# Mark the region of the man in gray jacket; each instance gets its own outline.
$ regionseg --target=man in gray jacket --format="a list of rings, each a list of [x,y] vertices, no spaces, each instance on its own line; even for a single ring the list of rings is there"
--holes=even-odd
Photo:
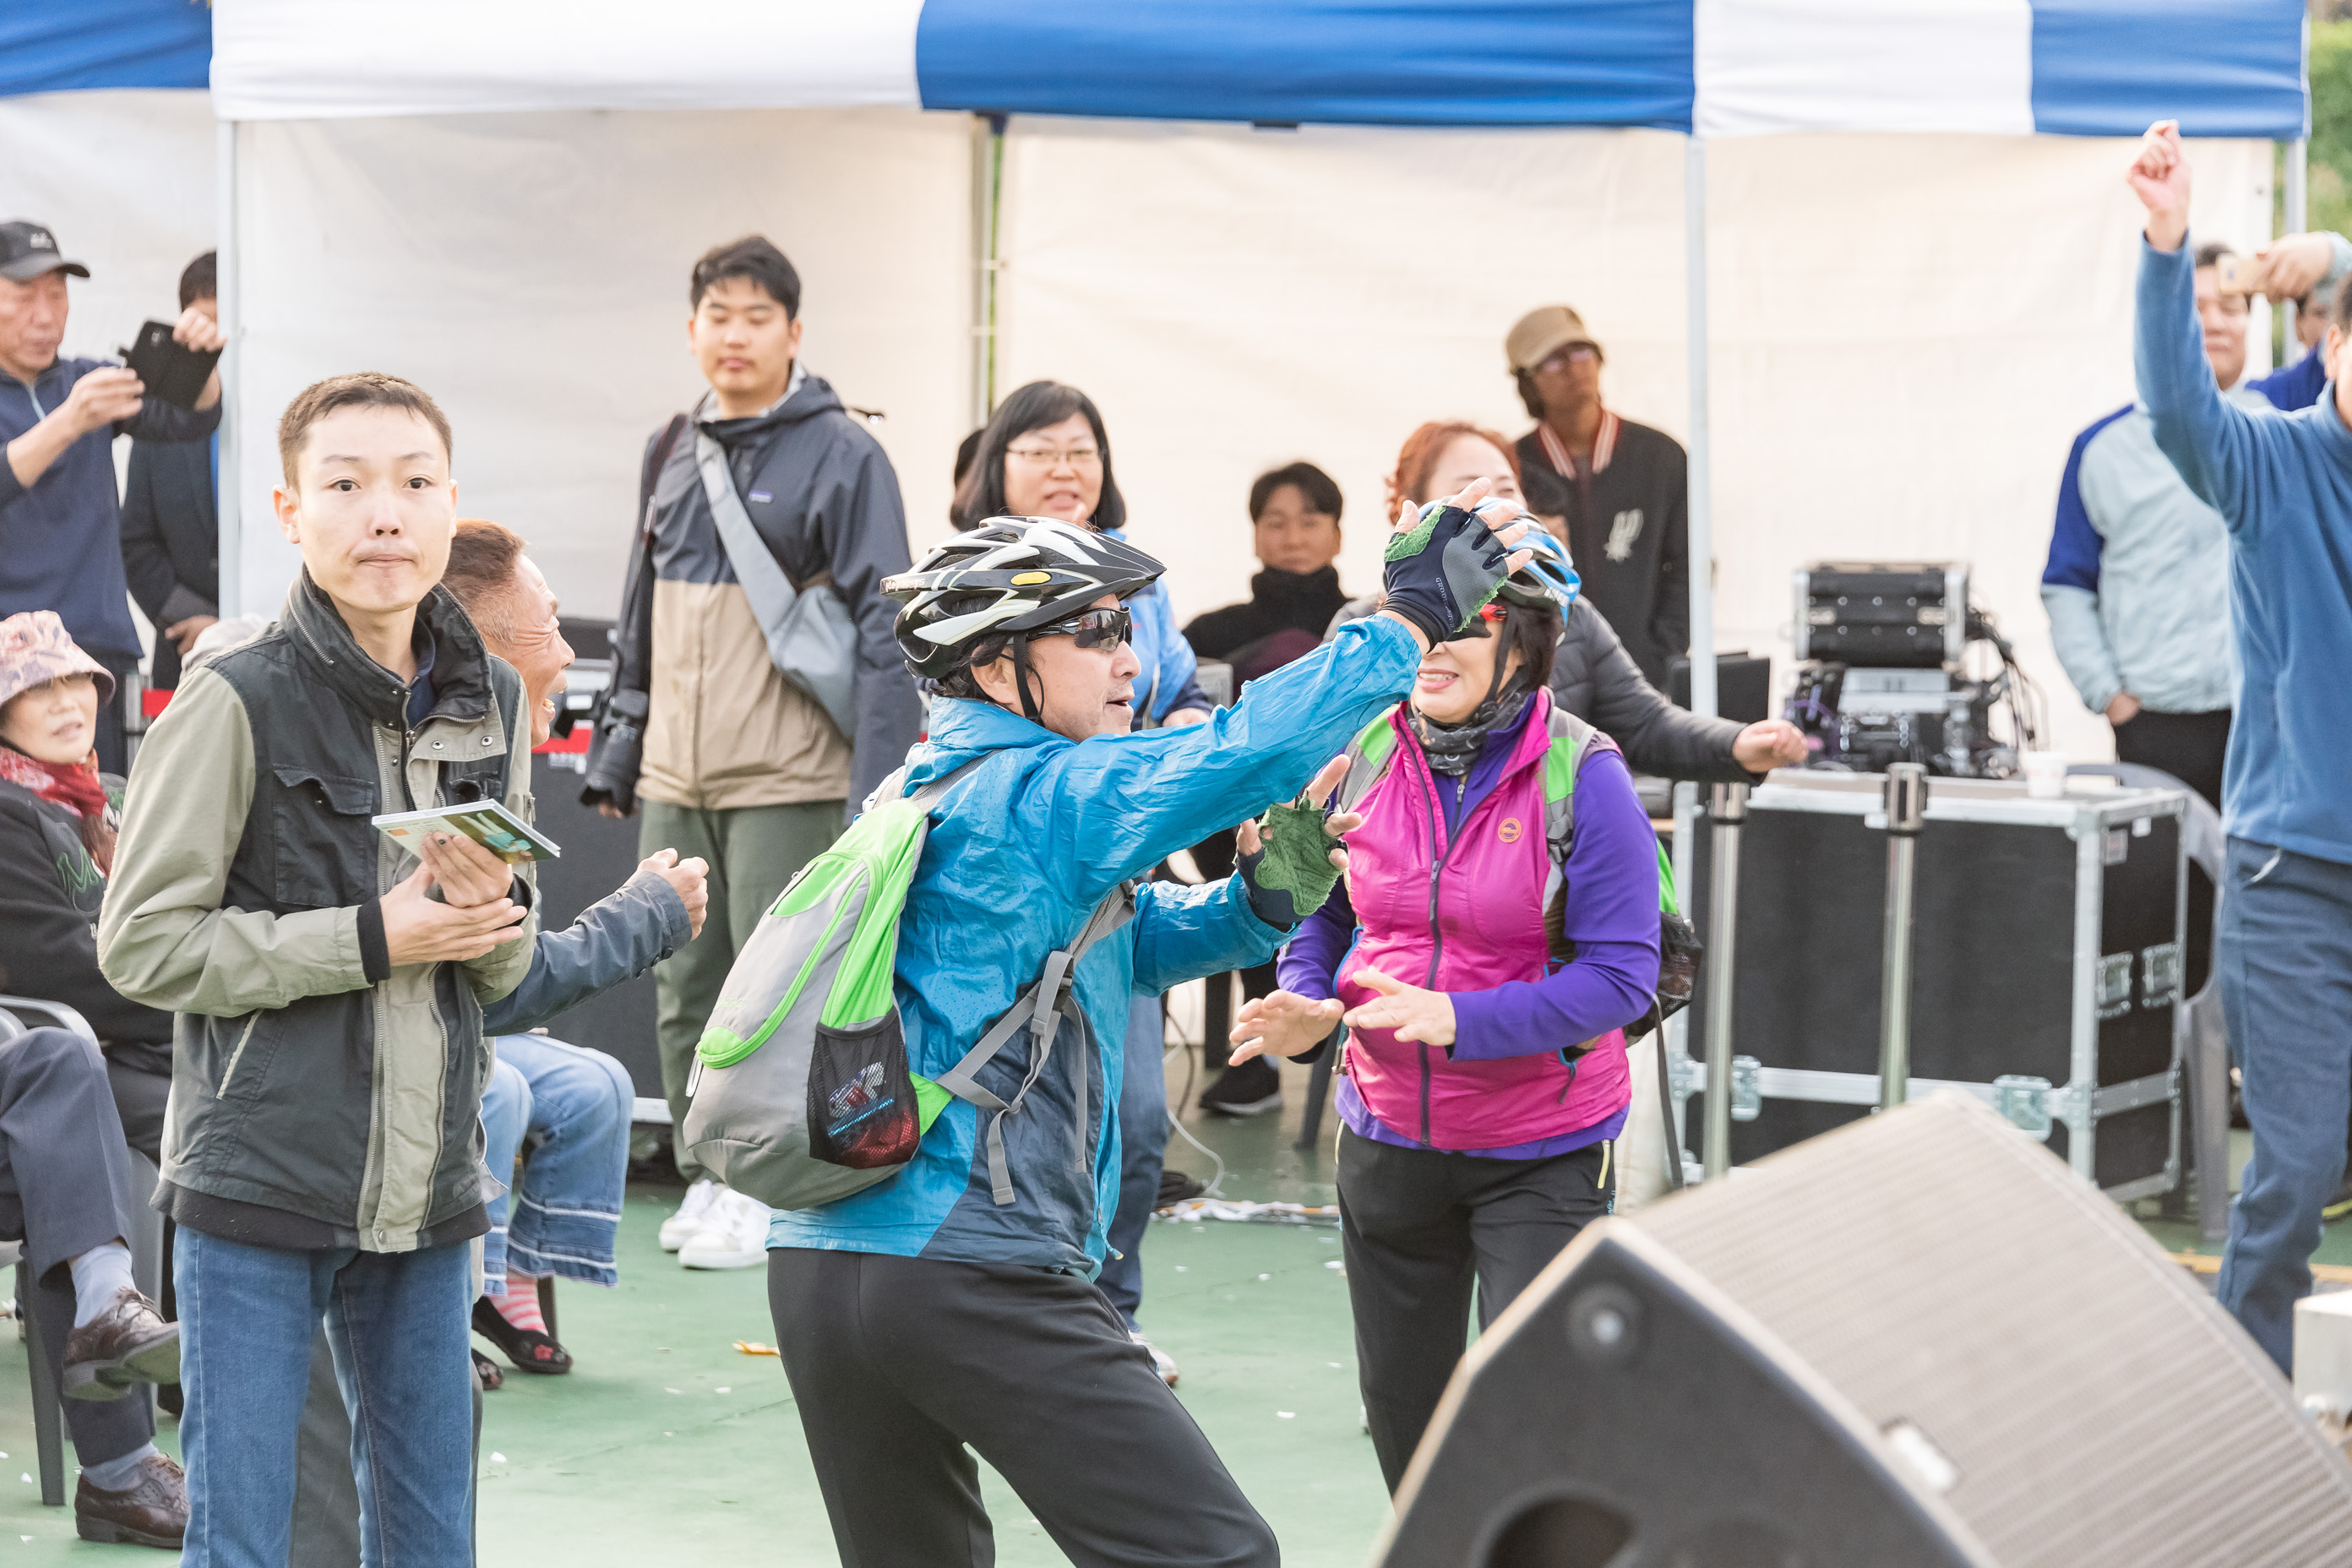
[[[362,1526],[371,1561],[468,1568],[470,1242],[488,1229],[477,1117],[488,1059],[481,1007],[514,990],[530,965],[535,931],[530,882],[459,835],[426,843],[421,866],[373,828],[374,815],[489,798],[528,816],[530,727],[517,672],[490,656],[441,577],[456,519],[447,420],[418,387],[366,373],[323,381],[297,396],[281,420],[278,519],[305,563],[277,626],[194,673],[152,730],[134,768],[98,940],[102,973],[127,997],[178,1014],[158,1205],[179,1223],[174,1277],[181,1320],[188,1568],[287,1561],[297,1438],[314,1327],[324,1315],[357,1437]]]
[[[878,585],[910,562],[899,487],[881,445],[799,357],[801,281],[790,261],[763,237],[749,236],[707,252],[691,271],[688,339],[710,392],[648,446],[637,536],[614,637],[615,665],[588,765],[589,798],[614,816],[645,804],[641,854],[667,845],[709,862],[710,905],[707,932],[656,970],[658,1048],[674,1125],[683,1125],[692,1054],[734,957],[792,876],[823,849],[919,737],[919,699],[890,630],[896,608]],[[660,1238],[688,1268],[751,1268],[763,1262],[767,1211],[712,1183],[679,1145],[679,1169],[694,1184]],[[641,764],[613,742],[643,738]]]

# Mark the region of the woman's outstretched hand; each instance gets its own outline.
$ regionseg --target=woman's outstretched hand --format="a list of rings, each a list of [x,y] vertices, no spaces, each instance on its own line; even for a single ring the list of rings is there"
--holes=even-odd
[[[1307,1054],[1328,1037],[1340,1017],[1341,1005],[1336,1000],[1314,1002],[1283,990],[1245,1002],[1228,1037],[1234,1045],[1229,1060],[1236,1065],[1262,1055],[1293,1057]]]
[[[1350,978],[1380,994],[1347,1012],[1342,1020],[1349,1028],[1382,1028],[1391,1030],[1399,1042],[1450,1047],[1454,1043],[1456,1024],[1454,1005],[1446,994],[1411,985],[1394,979],[1375,969],[1360,969]]]

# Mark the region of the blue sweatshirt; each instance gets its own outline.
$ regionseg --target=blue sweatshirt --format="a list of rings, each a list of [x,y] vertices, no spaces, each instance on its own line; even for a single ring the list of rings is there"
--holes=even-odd
[[[2332,383],[2315,405],[2292,414],[2256,415],[2226,403],[2213,383],[2194,308],[2193,246],[2171,252],[2143,247],[2137,298],[2136,364],[2139,396],[2154,423],[2158,445],[2190,488],[2221,515],[2231,540],[2231,589],[2241,680],[2224,775],[2224,826],[2231,836],[2352,865],[2352,815],[2343,805],[2352,784],[2352,722],[2340,704],[2352,661],[2352,435],[2336,411]]]
[[[6,462],[0,462],[0,616],[46,608],[57,612],[76,643],[95,656],[135,660],[142,649],[130,610],[120,540],[120,498],[110,446],[116,435],[169,441],[201,439],[218,426],[221,408],[190,413],[150,396],[135,417],[88,434],[66,449],[29,489],[18,482]],[[66,401],[77,381],[105,362],[60,358],[28,384],[0,374],[0,445],[14,441]]]

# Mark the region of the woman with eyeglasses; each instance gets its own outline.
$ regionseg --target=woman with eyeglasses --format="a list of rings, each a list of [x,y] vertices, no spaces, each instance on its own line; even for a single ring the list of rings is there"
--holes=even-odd
[[[961,531],[998,516],[1048,517],[1081,524],[1125,541],[1126,506],[1113,476],[1109,445],[1101,414],[1083,391],[1057,382],[1038,380],[1008,395],[978,437],[973,460],[961,474],[950,516]],[[1119,1111],[1122,1148],[1120,1198],[1108,1237],[1111,1250],[1098,1282],[1167,1383],[1178,1382],[1175,1361],[1144,1336],[1136,1323],[1142,1290],[1139,1249],[1159,1196],[1168,1131],[1161,999],[1137,997],[1131,1007]],[[1135,682],[1135,729],[1171,728],[1205,721],[1213,707],[1198,683],[1196,655],[1181,635],[1167,589],[1158,580],[1129,597],[1122,608],[1130,620],[1129,644],[1142,668]]]
[[[1344,881],[1277,959],[1280,990],[1241,1009],[1234,1058],[1308,1055],[1344,1023],[1338,1189],[1366,1417],[1387,1485],[1397,1488],[1461,1354],[1475,1295],[1483,1330],[1591,1220],[1612,1208],[1614,1146],[1631,1100],[1624,1030],[1651,1008],[1660,962],[1659,845],[1614,742],[1554,704],[1547,678],[1578,580],[1556,540],[1530,532],[1537,552],[1463,636],[1428,648],[1408,700],[1358,736],[1340,806],[1361,813]],[[1428,495],[1473,468],[1499,498],[1517,490],[1497,439],[1466,426],[1426,426],[1405,446],[1391,495]]]

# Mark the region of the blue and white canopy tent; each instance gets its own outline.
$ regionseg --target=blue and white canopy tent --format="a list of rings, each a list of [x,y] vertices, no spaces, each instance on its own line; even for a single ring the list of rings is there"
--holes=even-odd
[[[1212,505],[1238,540],[1238,485],[1258,459],[1350,451],[1357,558],[1371,560],[1364,481],[1413,418],[1509,413],[1497,343],[1518,308],[1571,297],[1612,344],[1612,402],[1681,432],[1692,450],[1692,596],[1698,707],[1711,707],[1713,403],[1730,432],[1812,401],[1840,435],[1811,449],[1780,426],[1785,483],[1752,487],[1774,513],[1814,503],[1801,485],[1849,446],[1897,452],[1891,469],[1855,469],[1855,489],[1907,472],[1935,489],[1941,450],[1963,447],[1972,467],[2039,463],[2127,385],[2128,368],[2106,364],[2032,429],[1957,423],[1937,384],[2032,386],[2095,349],[2037,361],[2027,351],[2055,314],[2098,315],[2097,356],[2112,358],[2127,279],[2117,276],[2116,159],[2097,148],[2098,186],[2066,206],[2091,163],[2025,156],[2070,137],[2127,137],[2168,113],[2199,138],[2297,142],[2307,120],[2298,0],[1133,0],[1115,7],[1073,0],[697,0],[653,8],[605,0],[219,0],[211,16],[177,0],[56,0],[0,17],[0,94],[205,86],[218,121],[215,195],[236,384],[225,477],[223,567],[249,608],[268,607],[287,567],[265,507],[270,413],[292,385],[362,355],[394,369],[436,332],[455,341],[425,362],[447,384],[469,346],[488,356],[460,421],[461,478],[511,515],[556,500],[585,574],[621,535],[642,410],[614,383],[675,350],[674,274],[709,239],[768,222],[798,258],[845,237],[848,260],[810,260],[812,334],[854,403],[861,356],[923,364],[889,386],[892,426],[923,438],[901,461],[920,535],[945,485],[939,441],[1027,373],[1062,374],[1156,416],[1112,411],[1130,492],[1157,478],[1158,527]],[[1857,394],[1885,422],[1867,430],[1755,342],[1754,321],[1776,310],[1801,319],[1813,359],[1902,351],[1909,374]],[[1906,332],[1991,274],[2015,297],[2053,297],[1973,368],[1966,333]],[[2268,152],[2239,147],[2199,222],[2247,243],[2269,232]],[[1297,405],[1329,406],[1265,449],[1208,461],[1203,448]],[[1188,609],[1242,585],[1234,549],[1195,569],[1164,536]],[[1738,289],[1736,314],[1714,313],[1739,379],[1732,407],[1710,396],[1709,280]],[[1868,329],[1855,328],[1870,279],[1925,279]],[[608,272],[663,279],[659,322],[623,290],[582,280]],[[1927,213],[1944,220],[1941,251],[1894,240]],[[1726,590],[1778,605],[1735,552]],[[1655,321],[1678,254],[1685,263],[1679,321]],[[761,206],[720,195],[780,177],[793,189]],[[942,134],[943,110],[991,116],[992,132]],[[585,610],[610,597],[583,574],[557,585]],[[551,465],[594,479],[551,489],[523,472]],[[1664,363],[1671,333],[1687,341],[1685,389]],[[695,194],[649,205],[619,179]],[[1611,326],[1612,289],[1652,304]],[[503,213],[522,234],[503,247],[483,242]],[[1364,406],[1350,399],[1387,377],[1408,384]],[[1897,148],[1857,163],[1835,138]],[[1439,367],[1476,343],[1475,378]],[[1773,613],[1750,606],[1744,626],[1769,641]],[[535,371],[514,345],[557,340]],[[1916,520],[1914,502],[1863,510]]]

